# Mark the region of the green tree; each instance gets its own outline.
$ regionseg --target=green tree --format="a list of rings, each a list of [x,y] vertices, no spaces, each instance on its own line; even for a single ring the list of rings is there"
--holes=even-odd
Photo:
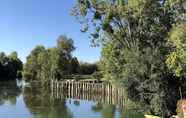
[[[75,49],[73,42],[73,40],[69,38],[68,38],[65,36],[60,36],[57,41],[57,48],[56,46],[58,54],[59,55],[58,62],[57,62],[59,67],[57,68],[59,68],[58,71],[59,71],[58,73],[61,78],[65,75],[71,74],[70,73],[69,67],[70,63],[70,62],[72,58],[72,51],[76,50]]]
[[[73,40],[63,35],[59,36],[59,38],[57,40],[57,48],[60,50],[58,51],[62,51],[60,52],[66,54],[65,56],[68,56],[69,58],[73,55],[71,55],[72,53],[75,49]]]
[[[170,33],[169,40],[170,45],[173,47],[166,61],[167,64],[170,70],[171,68],[172,72],[174,72],[176,76],[180,77],[181,76],[186,76],[186,24],[184,23],[180,23],[182,24],[178,24],[174,25]]]
[[[184,1],[180,0],[106,0],[77,0],[77,5],[73,8],[72,13],[83,25],[82,32],[89,31],[94,44],[101,44],[102,48],[102,55],[100,64],[104,78],[112,82],[121,83],[126,88],[129,98],[135,101],[145,104],[144,109],[149,110],[150,113],[166,117],[175,111],[176,102],[179,98],[178,91],[180,84],[176,77],[167,69],[167,65],[173,71],[177,70],[179,73],[183,73],[184,67],[185,52],[179,50],[180,55],[182,68],[178,68],[176,63],[180,63],[179,61],[173,62],[173,67],[169,60],[170,60],[172,47],[168,45],[168,38],[171,32],[175,31],[173,25],[181,22],[185,22],[185,12]],[[178,33],[183,36],[179,39],[184,40],[184,33]],[[180,37],[175,32],[176,37]],[[172,83],[174,83],[174,87],[172,87]],[[183,51],[186,48],[182,47]],[[175,93],[174,98],[172,93]],[[171,104],[169,104],[171,100]]]
[[[57,45],[58,46],[47,49],[46,50],[44,46],[37,46],[32,50],[30,55],[27,57],[27,61],[24,67],[24,76],[26,79],[27,80],[40,80],[45,81],[52,79],[62,79],[67,75],[74,73],[76,71],[78,64],[77,59],[73,58],[72,55],[72,51],[75,50],[74,43],[73,45],[73,40],[64,36],[60,36],[57,41]]]
[[[27,62],[24,67],[24,77],[28,80],[41,79],[42,69],[43,63],[46,58],[44,60],[44,56],[43,58],[45,51],[46,51],[44,46],[36,46],[32,51],[30,55],[27,58]]]

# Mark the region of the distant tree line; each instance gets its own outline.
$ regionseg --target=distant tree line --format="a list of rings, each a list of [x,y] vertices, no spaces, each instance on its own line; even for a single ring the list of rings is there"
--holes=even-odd
[[[96,63],[90,64],[92,63],[80,62],[79,64],[77,73],[81,75],[88,75],[92,74],[96,71],[98,71],[98,68]]]
[[[96,64],[92,64],[79,62],[77,58],[72,56],[72,53],[75,49],[73,40],[65,36],[60,36],[57,40],[57,44],[55,47],[49,48],[45,48],[45,47],[41,45],[37,46],[32,50],[30,54],[27,58],[27,60],[24,66],[24,70],[23,74],[25,79],[28,80],[41,80],[58,79],[62,79],[69,75],[76,75],[74,74],[81,75],[86,75],[94,73],[97,69],[97,65]]]
[[[15,80],[17,78],[21,78],[22,76],[22,72],[21,74],[23,66],[23,65],[21,61],[18,57],[17,52],[13,52],[9,55],[8,56],[3,52],[1,52],[0,55],[0,80]]]

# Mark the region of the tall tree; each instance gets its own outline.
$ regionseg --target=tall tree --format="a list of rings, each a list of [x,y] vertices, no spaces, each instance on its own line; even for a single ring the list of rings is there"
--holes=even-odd
[[[70,72],[69,68],[70,62],[72,58],[72,51],[76,50],[75,49],[73,42],[73,40],[69,38],[68,38],[65,36],[60,36],[57,41],[57,48],[56,46],[58,53],[59,56],[58,61],[59,70],[60,77],[64,77],[62,76],[70,74]]]
[[[179,56],[183,61],[181,62],[173,62],[169,61],[172,56],[170,52],[173,48],[168,45],[168,40],[171,31],[174,31],[173,24],[176,24],[180,22],[185,22],[185,13],[184,1],[180,0],[110,0],[77,0],[77,5],[73,8],[72,13],[82,24],[82,31],[84,32],[89,31],[94,44],[101,44],[102,48],[101,66],[104,78],[112,82],[124,83],[122,84],[126,89],[130,98],[141,103],[145,103],[145,109],[148,109],[150,113],[166,117],[175,111],[176,102],[179,98],[178,92],[179,82],[167,68],[167,66],[174,71],[177,70],[179,74],[184,72],[184,52],[179,50],[179,53],[183,53]],[[184,40],[183,33],[175,34],[175,36],[183,37],[179,39]],[[182,63],[182,68],[181,69],[177,67],[176,63]],[[167,55],[170,55],[167,61]],[[172,83],[174,83],[174,87],[172,87]],[[182,47],[183,51],[186,48]],[[170,100],[172,104],[169,104]]]

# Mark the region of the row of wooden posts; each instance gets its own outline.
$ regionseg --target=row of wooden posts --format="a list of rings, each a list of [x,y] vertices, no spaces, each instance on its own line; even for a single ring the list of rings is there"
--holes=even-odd
[[[51,83],[51,93],[53,98],[58,99],[75,99],[92,101],[105,104],[111,104],[116,105],[120,107],[123,107],[126,101],[124,93],[124,89],[119,87],[114,86],[108,83],[98,83],[82,82],[66,81],[62,81],[52,80]]]

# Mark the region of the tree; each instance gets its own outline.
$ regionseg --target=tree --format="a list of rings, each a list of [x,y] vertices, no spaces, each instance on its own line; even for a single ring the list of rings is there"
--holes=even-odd
[[[76,50],[75,49],[73,42],[73,40],[69,38],[68,38],[65,36],[60,36],[57,41],[57,48],[56,46],[58,54],[59,55],[58,62],[57,61],[59,68],[58,72],[61,78],[62,77],[65,75],[71,74],[70,73],[69,67],[70,63],[70,62],[72,58],[72,51]]]
[[[98,70],[97,67],[97,65],[96,64],[92,64],[81,62],[80,61],[79,67],[79,71],[78,69],[79,73],[80,74],[85,75],[89,75],[94,73],[94,72]]]
[[[175,72],[175,75],[179,77],[182,76],[186,76],[186,24],[184,23],[180,23],[182,24],[178,24],[174,25],[170,33],[169,40],[170,45],[173,47],[166,61],[167,65],[168,65],[169,69],[171,69],[174,74]]]
[[[70,57],[72,53],[75,49],[73,40],[69,38],[65,37],[67,36],[62,35],[58,37],[60,38],[57,39],[57,47],[61,52],[66,54],[66,56]]]
[[[45,51],[45,47],[40,45],[41,46],[37,46],[32,50],[31,54],[27,57],[27,62],[24,67],[24,76],[27,80],[31,79],[30,80],[34,79],[32,80],[37,79],[35,80],[40,79],[41,79],[42,69],[43,61],[47,58],[43,59],[45,58],[43,57],[46,50]]]
[[[57,41],[57,46],[52,48],[47,49],[43,46],[37,46],[33,49],[31,53],[27,58],[27,62],[24,67],[24,77],[28,80],[40,80],[45,81],[52,79],[62,79],[67,75],[72,74],[70,73],[75,73],[75,71],[77,71],[72,69],[76,69],[78,65],[77,59],[72,57],[72,51],[75,50],[74,43],[73,45],[73,40],[64,36],[60,36]]]
[[[22,78],[23,62],[22,64],[22,62],[18,57],[18,56],[17,52],[12,52],[9,56],[9,58],[12,63],[14,70],[15,68],[16,77],[21,78]]]
[[[175,0],[105,0],[107,1],[99,0],[77,0],[77,5],[73,8],[72,13],[83,25],[83,32],[89,31],[93,44],[100,44],[102,47],[102,55],[100,64],[104,78],[112,82],[123,83],[122,86],[126,88],[128,95],[133,101],[137,101],[143,103],[144,109],[153,114],[167,117],[175,111],[176,101],[179,99],[178,90],[180,83],[173,74],[169,71],[170,68],[173,72],[176,70],[183,75],[184,67],[185,52],[178,50],[181,55],[179,58],[184,61],[181,62],[182,67],[181,69],[177,67],[177,63],[180,63],[179,61],[171,62],[169,58],[173,57],[171,51],[175,49],[168,45],[168,38],[171,32],[175,31],[173,24],[176,24],[180,22],[185,22],[185,8],[182,0],[173,1]],[[185,41],[183,33],[175,34],[176,37],[182,35],[180,39]],[[174,83],[174,87],[172,87],[172,83]],[[169,104],[171,100],[173,104]],[[182,50],[186,49],[183,46]],[[175,94],[173,98],[173,93]],[[168,64],[169,69],[167,67]]]
[[[8,56],[3,52],[1,52],[0,55],[0,80],[13,80],[19,78],[23,77],[22,76],[22,67],[23,65],[21,61],[18,57],[18,56],[17,52],[13,52]]]
[[[69,71],[73,74],[77,74],[79,70],[79,62],[77,58],[75,57],[70,60]]]

